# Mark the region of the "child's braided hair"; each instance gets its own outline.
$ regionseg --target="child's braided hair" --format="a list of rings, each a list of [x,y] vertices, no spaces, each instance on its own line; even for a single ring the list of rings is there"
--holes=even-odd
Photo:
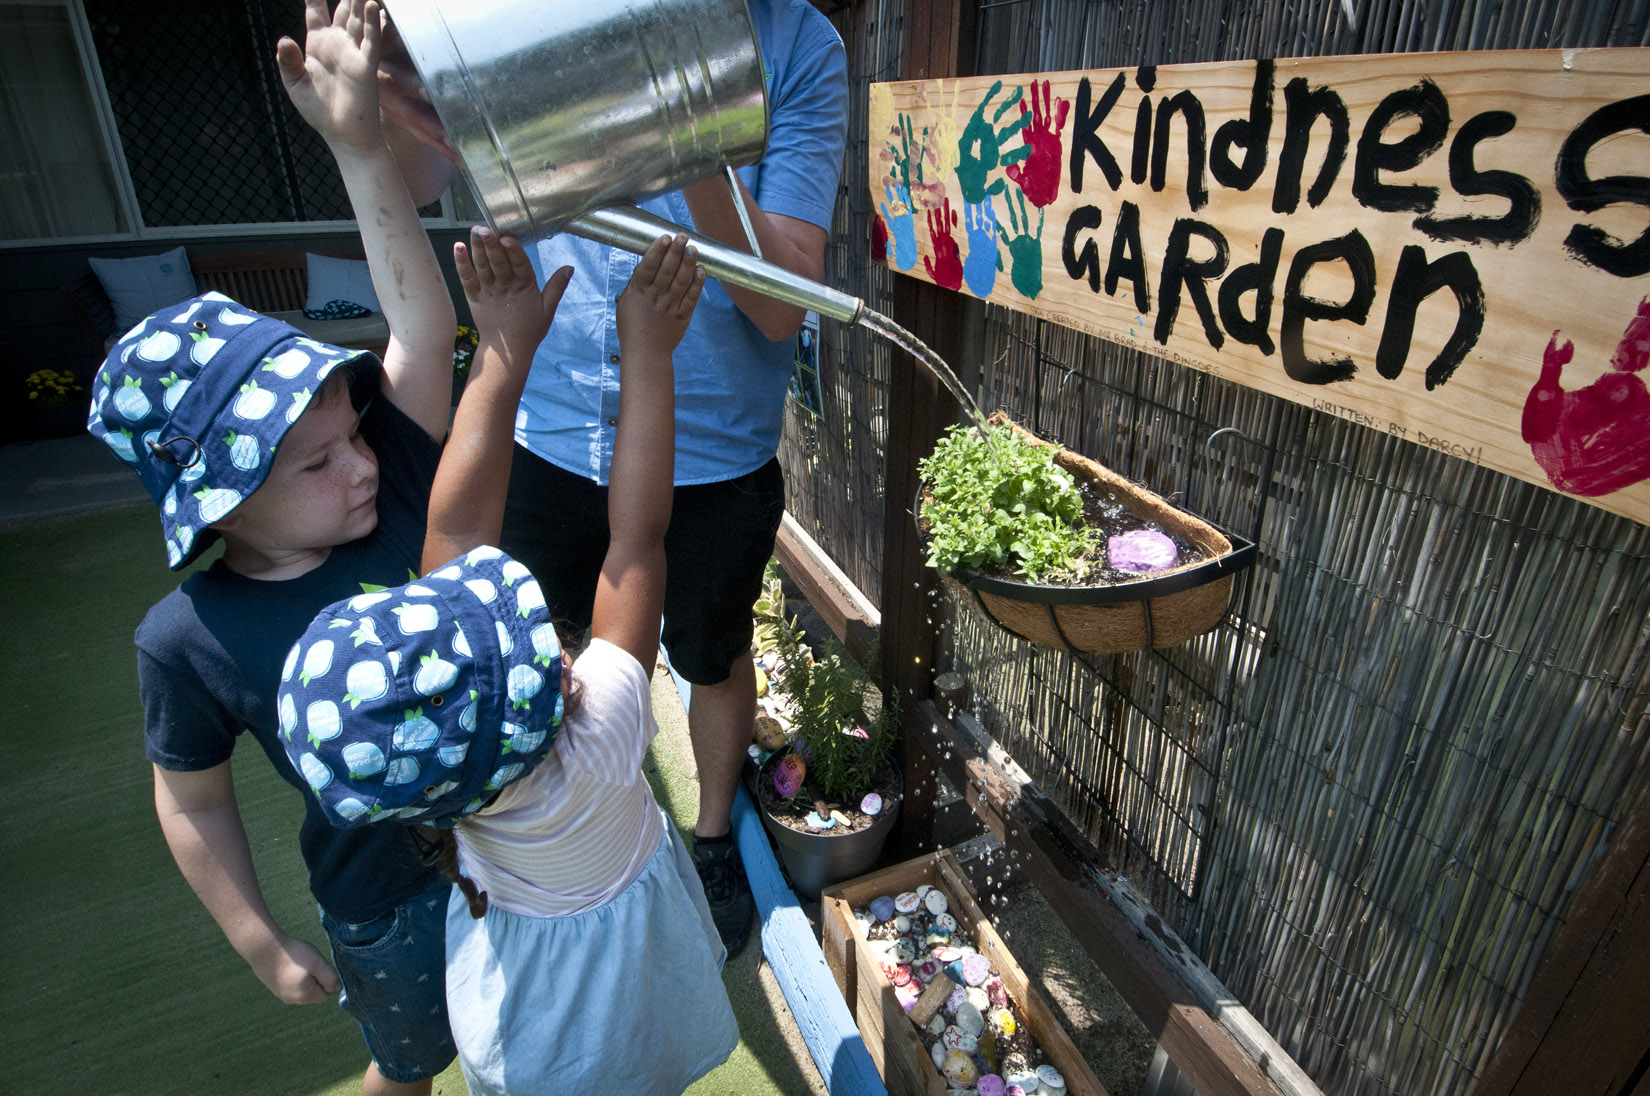
[[[483,919],[488,907],[487,893],[479,888],[473,880],[463,874],[459,864],[457,843],[453,830],[421,825],[414,827],[414,834],[427,862],[436,866],[447,879],[457,885],[465,897],[472,917],[478,920]],[[577,682],[569,678],[563,680],[564,721],[577,711],[580,692]]]

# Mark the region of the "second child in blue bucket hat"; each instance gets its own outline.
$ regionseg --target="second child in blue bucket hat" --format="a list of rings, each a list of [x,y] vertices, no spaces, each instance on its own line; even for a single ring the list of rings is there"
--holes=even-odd
[[[322,135],[339,165],[391,335],[384,358],[315,342],[216,293],[160,311],[121,338],[101,370],[88,428],[139,476],[159,509],[169,567],[182,570],[220,539],[224,552],[151,609],[136,634],[147,754],[153,766],[157,815],[174,860],[230,942],[271,992],[289,1004],[337,1000],[358,1021],[372,1059],[362,1082],[367,1096],[426,1094],[455,1055],[442,988],[447,883],[412,835],[397,827],[335,830],[308,793],[299,844],[330,947],[330,959],[274,921],[260,890],[236,798],[230,756],[246,731],[290,784],[308,790],[281,747],[275,690],[288,649],[319,609],[341,598],[404,582],[419,564],[431,487],[449,419],[455,312],[439,266],[385,143],[377,106],[378,6],[344,0],[330,17],[324,0],[308,0],[305,48],[282,39],[275,54],[284,83],[298,112]]]
[[[673,509],[673,354],[704,283],[683,236],[657,241],[637,267],[617,310],[623,373],[609,507],[612,530],[595,599],[591,643],[566,669],[542,591],[527,569],[490,545],[500,530],[512,451],[512,420],[537,340],[526,322],[496,344],[482,342],[433,488],[422,579],[336,603],[318,615],[288,656],[279,693],[282,743],[335,826],[392,831],[420,823],[441,845],[458,883],[448,908],[446,993],[453,1030],[470,1096],[603,1092],[674,1095],[724,1060],[739,1040],[719,971],[725,952],[682,837],[658,807],[640,765],[655,732],[649,683],[657,652],[665,579],[664,535]],[[459,273],[476,314],[531,315],[540,299],[528,260],[520,245],[490,240]]]

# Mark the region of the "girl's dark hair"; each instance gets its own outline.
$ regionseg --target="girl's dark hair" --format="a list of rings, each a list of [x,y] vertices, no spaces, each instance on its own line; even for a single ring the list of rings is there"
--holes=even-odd
[[[414,832],[425,854],[427,863],[433,863],[447,879],[457,885],[466,898],[470,913],[474,919],[483,919],[488,907],[487,893],[479,888],[473,880],[463,874],[459,866],[457,843],[453,830],[426,826],[416,826]],[[562,683],[564,703],[563,722],[575,713],[579,706],[580,691],[575,682],[564,678]]]
[[[465,897],[472,917],[479,920],[485,915],[488,904],[486,892],[479,889],[473,880],[462,874],[459,865],[456,839],[452,830],[420,825],[415,831],[422,839],[419,843],[426,847],[426,856],[441,871],[442,875],[458,886]]]

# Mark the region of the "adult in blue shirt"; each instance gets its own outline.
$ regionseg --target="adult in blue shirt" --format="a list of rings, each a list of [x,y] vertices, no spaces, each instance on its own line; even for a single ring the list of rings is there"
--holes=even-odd
[[[784,508],[783,480],[776,456],[795,343],[805,312],[798,307],[715,281],[707,283],[691,325],[675,354],[676,409],[675,496],[667,542],[668,571],[663,641],[674,668],[693,685],[688,717],[701,789],[693,857],[729,956],[744,946],[754,910],[730,831],[730,814],[756,711],[750,616]],[[564,234],[528,246],[539,279],[567,264],[576,269],[549,336],[538,349],[516,422],[517,449],[501,547],[528,565],[547,592],[553,616],[581,632],[588,626],[596,579],[607,547],[606,485],[617,419],[620,363],[614,305],[639,257]],[[820,280],[846,140],[848,90],[844,47],[831,23],[805,0],[748,0],[766,70],[770,137],[763,161],[738,172],[764,259],[810,279]],[[417,201],[435,200],[452,176],[451,154],[427,106],[406,95],[385,94],[384,112],[422,143],[402,140],[398,152]],[[724,178],[711,178],[644,204],[643,208],[725,244],[746,248],[744,232]]]

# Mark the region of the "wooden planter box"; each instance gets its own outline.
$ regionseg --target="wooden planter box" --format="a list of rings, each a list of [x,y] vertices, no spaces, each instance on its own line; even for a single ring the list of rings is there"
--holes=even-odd
[[[1003,981],[1018,1017],[1027,1025],[1046,1062],[1061,1071],[1069,1096],[1106,1096],[1106,1092],[984,915],[965,873],[949,850],[943,850],[825,889],[821,895],[822,949],[870,1054],[891,1093],[945,1096],[949,1088],[871,951],[853,909],[866,907],[874,897],[914,890],[924,883],[943,889],[950,902],[949,911]]]

